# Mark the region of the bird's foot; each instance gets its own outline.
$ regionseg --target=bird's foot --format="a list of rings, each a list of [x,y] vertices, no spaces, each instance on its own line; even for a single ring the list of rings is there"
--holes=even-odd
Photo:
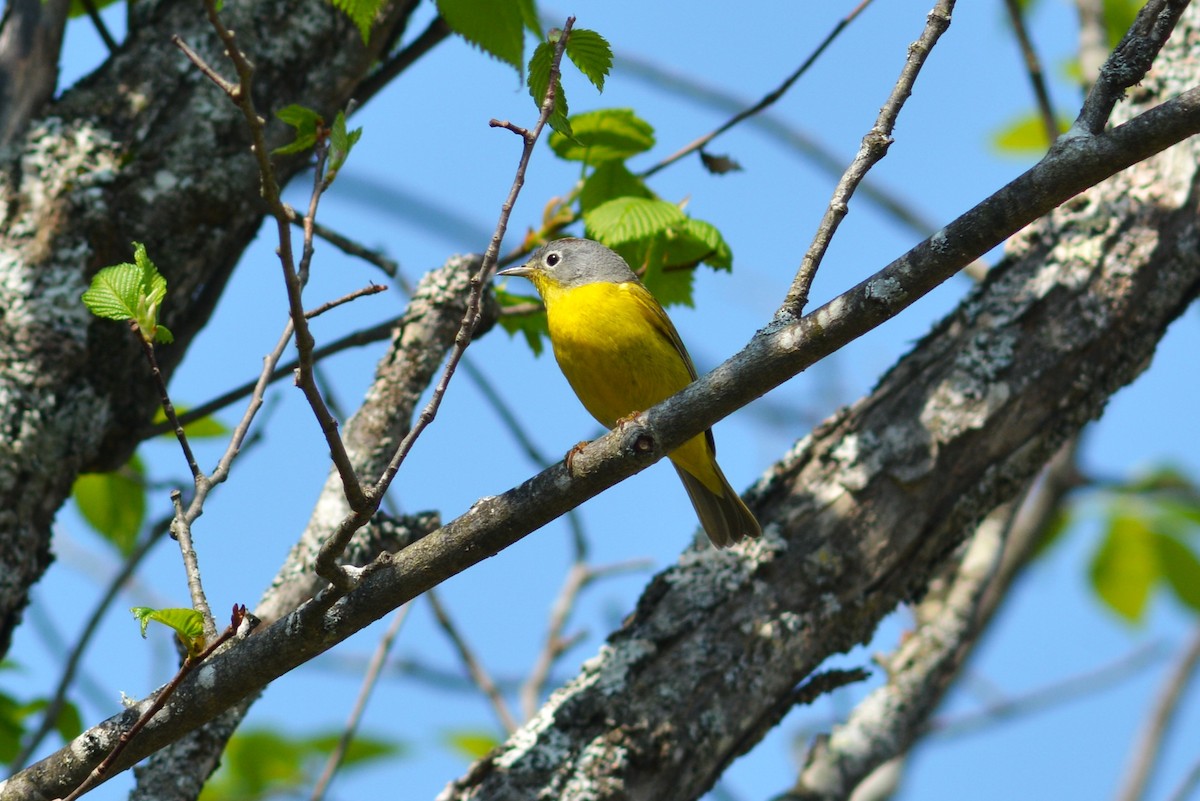
[[[591,443],[585,440],[578,443],[567,452],[564,459],[566,468],[569,475],[574,476],[574,468],[573,464],[575,456]]]

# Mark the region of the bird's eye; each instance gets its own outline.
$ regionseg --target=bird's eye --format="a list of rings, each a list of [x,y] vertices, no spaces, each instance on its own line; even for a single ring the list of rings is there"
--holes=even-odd
[[[545,259],[545,263],[550,267],[553,267],[557,265],[561,259],[560,253],[553,252],[548,254]]]

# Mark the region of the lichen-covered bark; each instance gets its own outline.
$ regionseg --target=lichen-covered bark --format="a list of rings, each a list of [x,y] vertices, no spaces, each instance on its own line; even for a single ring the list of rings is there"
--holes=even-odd
[[[177,33],[228,77],[233,77],[198,3],[147,0],[131,5],[134,15],[129,41],[101,67],[34,120],[25,135],[0,152],[0,432],[0,623],[0,654],[6,649],[31,585],[48,565],[49,525],[79,470],[116,468],[129,456],[156,403],[144,360],[125,327],[91,318],[78,299],[97,268],[129,260],[132,240],[144,242],[170,284],[162,316],[177,338],[175,345],[158,349],[168,376],[210,314],[234,265],[259,226],[258,177],[240,111],[169,42]],[[256,91],[262,113],[295,101],[327,113],[343,106],[378,54],[363,46],[358,30],[330,4],[271,1],[227,6],[223,13],[257,66]],[[373,42],[388,41],[416,3],[401,0],[387,7]],[[277,122],[272,129],[272,145],[283,142],[287,132]],[[304,164],[295,159],[282,167],[284,180]]]

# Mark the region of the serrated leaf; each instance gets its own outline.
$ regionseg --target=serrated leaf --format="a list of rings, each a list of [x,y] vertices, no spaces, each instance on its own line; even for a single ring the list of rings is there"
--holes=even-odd
[[[333,6],[345,13],[358,28],[364,44],[368,44],[372,25],[379,11],[384,4],[384,0],[331,0]]]
[[[655,143],[653,126],[638,117],[631,109],[606,109],[574,115],[570,120],[572,134],[570,138],[556,133],[549,138],[550,146],[561,159],[581,161],[594,165],[613,160],[623,160],[652,148]]]
[[[547,318],[544,311],[531,311],[527,313],[502,313],[499,317],[500,326],[511,336],[519,334],[523,335],[527,343],[536,356],[540,356],[544,349],[544,343],[549,337]],[[495,297],[503,310],[518,306],[538,307],[541,303],[540,298],[511,293],[501,288],[494,288]]]
[[[344,165],[351,151],[362,135],[362,127],[347,131],[345,114],[339,110],[330,132],[330,145],[327,170],[325,180],[327,184],[332,183],[338,172]]]
[[[74,483],[72,496],[84,520],[123,555],[128,554],[132,549],[145,518],[146,496],[143,465],[135,455],[124,467],[113,472],[81,474]]]
[[[478,730],[457,730],[448,732],[443,735],[443,741],[450,749],[472,761],[478,760],[487,754],[500,744],[500,739],[490,732]]]
[[[581,211],[585,214],[606,202],[622,197],[631,197],[652,198],[653,194],[641,179],[628,170],[623,162],[614,160],[600,163],[585,180],[578,197]]]
[[[448,26],[468,42],[501,61],[510,65],[520,74],[523,65],[524,27],[523,13],[519,3],[494,0],[437,0],[438,9]]]
[[[173,630],[180,641],[185,647],[189,655],[194,656],[199,654],[204,647],[203,621],[200,613],[193,609],[181,608],[156,609],[148,607],[133,607],[130,611],[140,623],[142,638],[146,637],[147,627],[152,622],[157,622]]]
[[[549,84],[550,69],[553,61],[554,45],[547,41],[542,41],[536,48],[530,60],[527,83],[530,93],[539,112],[544,101]],[[572,130],[568,117],[568,106],[560,80],[556,85],[554,109],[548,121],[552,129],[567,137],[572,137]]]
[[[732,252],[716,227],[704,221],[689,217],[668,232],[665,265],[669,267],[694,265],[703,262],[714,268],[728,271],[732,270]]]
[[[1143,615],[1152,586],[1161,575],[1155,538],[1143,520],[1127,513],[1116,511],[1110,516],[1102,544],[1093,558],[1090,568],[1090,577],[1093,588],[1104,603],[1129,622],[1138,622]]]
[[[681,223],[687,218],[679,207],[669,202],[653,199],[630,197],[622,197],[602,204],[584,215],[585,224],[590,237],[610,247],[615,247],[628,242],[651,238],[662,234],[672,226]]]
[[[295,130],[295,137],[292,142],[272,150],[272,154],[288,154],[306,151],[313,148],[316,144],[318,128],[324,124],[323,118],[312,109],[296,104],[292,104],[279,110],[275,114],[277,118]]]
[[[543,34],[540,21],[534,0],[516,0],[523,21],[527,30],[539,37]]]
[[[93,278],[89,288],[82,294],[82,301],[93,314],[104,319],[123,320],[133,319],[137,312],[139,290],[142,282],[141,270],[134,264],[124,263],[101,269]]]
[[[1163,575],[1178,600],[1194,611],[1200,612],[1200,560],[1186,545],[1175,538],[1160,533],[1156,538],[1160,566]]]
[[[613,57],[610,45],[601,35],[592,30],[576,28],[571,31],[565,50],[567,56],[599,91],[603,91],[605,79],[612,67]]]

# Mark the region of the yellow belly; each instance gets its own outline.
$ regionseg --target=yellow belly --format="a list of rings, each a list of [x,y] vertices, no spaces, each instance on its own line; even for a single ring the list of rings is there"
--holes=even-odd
[[[692,381],[689,364],[662,329],[648,303],[655,303],[645,289],[635,284],[594,283],[570,290],[553,292],[546,300],[551,343],[560,368],[585,408],[604,426],[611,429],[619,419],[645,410],[681,390]],[[706,437],[700,434],[669,455],[670,459],[719,496],[723,490]]]

